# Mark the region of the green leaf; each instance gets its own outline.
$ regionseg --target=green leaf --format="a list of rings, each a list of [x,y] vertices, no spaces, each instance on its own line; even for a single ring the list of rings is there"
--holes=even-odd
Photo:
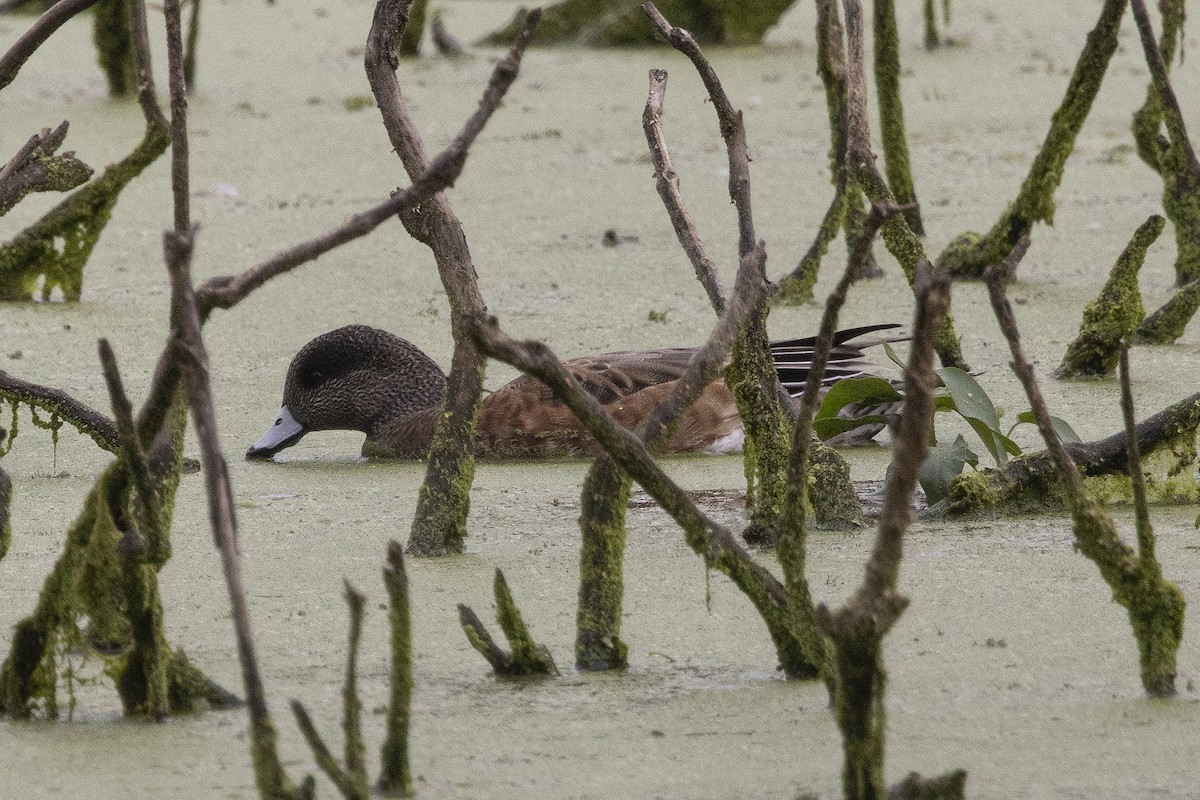
[[[903,370],[906,366],[899,357],[895,351],[888,342],[884,342],[882,346],[888,358]]]
[[[966,419],[995,460],[998,466],[1004,466],[1009,454],[1020,455],[1020,448],[999,430],[999,418],[991,399],[974,378],[962,370],[952,367],[934,370],[941,378],[954,403],[955,410]]]
[[[1051,422],[1055,432],[1063,443],[1082,443],[1082,439],[1066,421],[1056,416],[1051,416]],[[1032,411],[1025,411],[1018,414],[1018,424],[1024,423],[1035,424],[1037,423]]]
[[[839,411],[846,406],[855,403],[859,403],[869,407],[875,405],[903,400],[903,396],[887,380],[877,377],[866,377],[862,378],[846,378],[835,382],[826,394],[816,415],[817,420],[829,418],[836,418]]]
[[[886,424],[888,420],[887,416],[875,414],[856,418],[827,417],[814,420],[813,427],[819,438],[826,440],[836,435],[859,428],[864,425],[881,423]]]
[[[958,435],[954,441],[949,443],[941,443],[931,448],[927,457],[920,467],[919,482],[925,494],[929,505],[933,505],[948,496],[950,484],[954,477],[960,474],[967,463],[975,467],[978,463],[978,456],[970,450],[962,436]]]
[[[954,401],[948,393],[943,389],[938,389],[934,396],[935,408],[935,412],[954,411],[955,407]]]

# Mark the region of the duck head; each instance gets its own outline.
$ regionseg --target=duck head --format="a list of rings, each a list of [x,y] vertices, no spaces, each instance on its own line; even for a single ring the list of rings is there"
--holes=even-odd
[[[437,406],[441,402],[445,389],[445,376],[437,364],[411,343],[384,331],[363,325],[351,325],[324,334],[307,343],[292,360],[286,375],[281,412],[275,423],[246,452],[246,458],[268,458],[299,441],[307,432],[325,430],[358,430],[372,437],[382,425]]]

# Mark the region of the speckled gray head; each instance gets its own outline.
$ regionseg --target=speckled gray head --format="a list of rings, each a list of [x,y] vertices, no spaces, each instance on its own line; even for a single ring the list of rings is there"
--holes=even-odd
[[[306,344],[293,359],[287,373],[280,415],[268,431],[246,451],[247,458],[268,458],[299,441],[306,433],[323,430],[357,430],[372,436],[379,425],[439,405],[444,392],[445,377],[438,365],[411,343],[382,330],[362,325],[351,325],[321,335]]]

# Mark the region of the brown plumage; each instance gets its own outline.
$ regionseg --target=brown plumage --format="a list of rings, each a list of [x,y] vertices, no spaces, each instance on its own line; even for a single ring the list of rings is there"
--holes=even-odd
[[[364,453],[413,458],[425,456],[431,443],[446,380],[436,364],[412,344],[381,330],[354,324],[317,337],[300,350],[287,370],[281,414],[275,425],[246,452],[249,458],[268,458],[296,442],[309,431],[336,429],[359,430],[367,435]],[[599,447],[566,406],[557,400],[543,383],[523,375],[484,398],[479,417],[476,450],[480,456],[532,457],[595,454]],[[563,362],[569,371],[624,426],[635,429],[672,390],[685,369],[696,348],[671,348],[636,352],[609,353]],[[732,395],[721,379],[708,385],[662,449],[667,452],[727,452],[741,449],[741,423]],[[858,361],[864,348],[882,340],[848,344],[851,339],[896,325],[875,325],[839,332],[825,380],[827,385],[841,378],[863,374]],[[794,395],[802,391],[812,347],[811,338],[772,343],[776,368],[786,389]]]

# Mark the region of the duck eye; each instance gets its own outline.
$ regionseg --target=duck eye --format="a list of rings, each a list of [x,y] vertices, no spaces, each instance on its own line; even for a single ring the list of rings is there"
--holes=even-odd
[[[315,387],[322,383],[326,377],[322,371],[318,369],[313,369],[303,373],[302,382],[306,387]]]

